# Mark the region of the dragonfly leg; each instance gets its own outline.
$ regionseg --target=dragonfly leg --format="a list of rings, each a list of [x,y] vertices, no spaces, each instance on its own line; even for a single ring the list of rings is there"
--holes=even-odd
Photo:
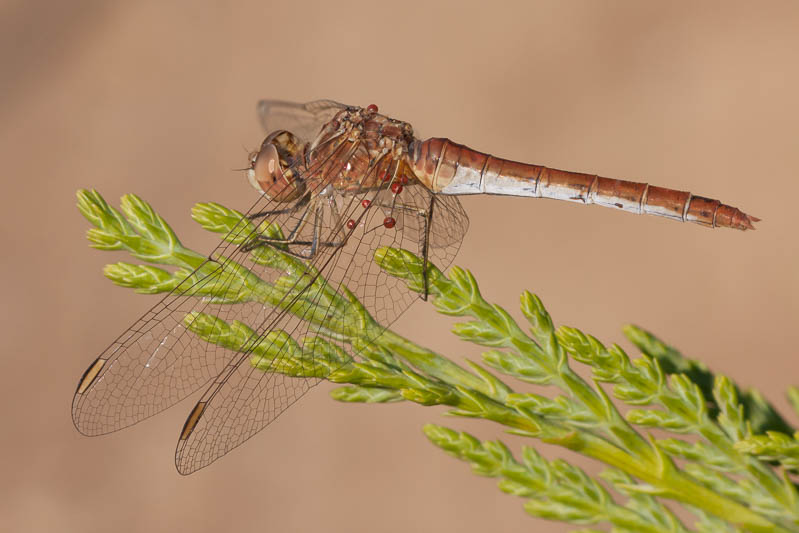
[[[241,249],[246,252],[248,252],[260,246],[265,245],[279,246],[282,245],[296,244],[296,237],[308,221],[308,217],[311,210],[309,207],[302,214],[299,220],[289,234],[288,238],[278,238],[266,237],[262,235],[254,235],[247,241],[241,245]],[[288,250],[280,250],[284,251]]]
[[[347,240],[335,241],[323,241],[288,239],[278,239],[263,237],[257,237],[242,250],[247,252],[262,246],[269,246],[277,248],[281,253],[285,253],[294,257],[307,260],[313,258],[320,248],[337,248],[345,245]],[[311,246],[311,250],[306,253],[295,252],[289,249],[282,248],[287,245],[302,246]]]
[[[310,251],[306,254],[296,254],[296,256],[305,259],[312,259],[319,250],[320,247],[331,248],[337,248],[346,244],[346,239],[342,239],[341,241],[320,241],[319,236],[321,228],[321,218],[317,209],[314,219],[314,225],[311,242],[294,240],[293,244],[298,245],[310,245]]]
[[[320,222],[319,209],[315,210],[314,223],[312,235],[311,247],[309,251],[309,259],[315,256],[317,251],[318,243],[318,238]]]
[[[281,209],[267,210],[246,215],[249,220],[255,220],[259,218],[263,218],[268,216],[291,213],[308,204],[310,200],[310,192],[301,198],[293,205],[290,207]]]
[[[414,208],[402,205],[397,205],[396,200],[389,204],[378,202],[373,205],[381,207],[394,211],[395,210],[404,211],[423,219],[424,224],[421,248],[423,263],[422,271],[424,287],[424,291],[421,297],[426,302],[429,295],[429,237],[433,213],[434,199],[431,195],[429,207],[426,210]]]
[[[429,207],[425,215],[424,222],[424,235],[422,245],[423,267],[422,272],[424,283],[424,293],[421,298],[426,302],[429,294],[429,263],[428,259],[429,251],[429,238],[434,206],[434,198],[431,194]]]
[[[335,248],[343,246],[346,242],[346,238],[340,241],[319,241],[319,235],[321,228],[321,219],[318,208],[313,210],[314,216],[312,238],[311,240],[301,240],[298,236],[308,221],[311,209],[307,209],[299,221],[286,238],[274,238],[261,235],[254,236],[250,241],[242,246],[243,251],[248,252],[256,248],[263,246],[270,246],[278,249],[281,253],[285,253],[294,257],[305,260],[313,259],[321,248]],[[310,246],[310,248],[306,253],[292,251],[288,246]]]

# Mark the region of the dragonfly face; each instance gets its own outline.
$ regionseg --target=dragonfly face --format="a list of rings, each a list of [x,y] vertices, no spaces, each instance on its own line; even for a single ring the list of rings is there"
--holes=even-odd
[[[250,185],[270,199],[280,203],[289,202],[298,198],[304,194],[305,187],[303,182],[292,168],[298,160],[303,157],[304,148],[297,137],[289,131],[279,130],[270,134],[263,142],[259,151],[250,154],[250,167],[247,174]]]

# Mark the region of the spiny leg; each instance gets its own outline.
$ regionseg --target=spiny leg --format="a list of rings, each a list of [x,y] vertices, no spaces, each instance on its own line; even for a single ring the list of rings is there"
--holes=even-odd
[[[312,236],[311,248],[309,252],[309,258],[315,257],[316,253],[318,244],[320,227],[320,208],[318,207],[315,209]]]
[[[374,202],[371,207],[381,207],[386,209],[390,212],[396,211],[404,211],[423,219],[424,223],[423,233],[421,247],[423,261],[422,272],[424,283],[424,291],[422,298],[425,302],[429,295],[429,246],[433,212],[435,197],[431,196],[428,209],[424,210],[406,206],[396,202],[396,195],[391,204],[380,202]],[[379,225],[372,229],[379,229]]]
[[[302,196],[295,204],[290,207],[281,209],[267,210],[251,214],[246,217],[250,220],[255,220],[259,218],[263,218],[268,216],[292,213],[309,203],[311,198],[310,190],[309,192]]]
[[[430,198],[430,203],[424,221],[424,233],[422,245],[423,267],[422,271],[424,283],[424,293],[422,299],[426,302],[429,294],[429,270],[428,266],[429,244],[430,231],[433,213],[435,196],[431,195]]]
[[[300,259],[309,260],[314,258],[320,247],[331,248],[337,248],[346,244],[346,238],[339,241],[326,241],[320,240],[320,235],[322,227],[322,218],[320,215],[320,207],[314,207],[314,216],[312,236],[312,240],[298,240],[297,235],[307,223],[310,209],[305,210],[301,219],[291,232],[288,237],[283,239],[266,237],[260,235],[254,237],[250,243],[243,247],[243,251],[249,251],[262,246],[270,246],[274,247],[283,246],[287,248],[279,248],[279,251]],[[288,245],[301,246],[309,246],[312,248],[306,253],[299,253],[288,249]]]
[[[296,236],[302,229],[307,222],[309,214],[311,210],[311,205],[303,211],[303,212],[297,223],[290,232],[288,238],[279,238],[265,237],[261,234],[257,235],[253,235],[251,239],[247,242],[243,243],[241,247],[243,251],[248,252],[264,244],[268,244],[274,246],[296,244]],[[291,252],[287,250],[281,250],[286,251]]]

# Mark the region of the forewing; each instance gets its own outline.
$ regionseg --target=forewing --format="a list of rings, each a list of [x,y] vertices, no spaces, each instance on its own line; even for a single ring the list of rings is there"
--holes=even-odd
[[[282,312],[271,315],[258,329],[262,333],[249,348],[232,360],[199,401],[187,419],[176,449],[176,466],[181,473],[188,474],[207,465],[247,440],[270,423],[323,378],[319,377],[289,377],[300,360],[306,370],[311,368],[338,369],[349,354],[357,356],[345,340],[336,341],[329,336],[322,338],[314,331],[320,327],[304,316]],[[449,266],[468,226],[468,220],[456,198],[433,196],[425,188],[410,188],[398,195],[390,195],[393,205],[383,204],[389,183],[378,189],[363,189],[328,198],[319,221],[320,241],[334,242],[339,228],[349,220],[355,225],[343,246],[323,249],[314,261],[315,269],[335,292],[342,294],[345,287],[352,291],[375,319],[384,327],[392,322],[420,296],[408,290],[404,282],[388,275],[375,263],[374,252],[381,247],[405,248],[422,256],[425,231],[424,214],[432,203],[434,209],[429,234],[434,235],[438,244],[429,247],[429,257],[441,268]],[[338,320],[339,311],[324,295],[307,283],[296,292],[309,303],[307,309],[321,310],[328,320]],[[403,227],[386,227],[384,222],[387,215],[404,221]]]
[[[293,313],[276,309],[256,327],[260,335],[254,337],[228,365],[211,385],[189,415],[179,438],[176,453],[176,465],[179,472],[188,474],[202,468],[241,444],[266,426],[322,379],[327,373],[339,368],[347,357],[341,345],[332,340],[324,343],[329,349],[322,350],[323,337],[316,337],[314,333],[324,329],[324,319],[319,320],[319,314],[332,320],[338,311],[326,299],[323,292],[314,290],[313,283],[317,274],[326,277],[330,269],[331,262],[341,255],[328,248],[316,255],[318,268],[303,271],[293,297],[286,303],[301,304],[305,312]],[[304,377],[302,372],[318,368],[323,370]],[[331,352],[341,354],[339,358],[331,357]]]
[[[261,100],[257,105],[257,109],[260,120],[265,132],[269,133],[279,130],[287,130],[293,133],[305,141],[312,141],[320,131],[323,125],[330,121],[336,114],[348,106],[329,100],[318,100],[305,103],[301,103],[279,100]]]
[[[326,158],[313,158],[313,168],[294,168],[320,197],[296,209],[260,198],[247,214],[273,212],[266,216],[294,240],[279,249],[299,254],[317,249],[311,260],[303,261],[281,253],[284,261],[264,260],[275,248],[265,245],[248,254],[240,245],[254,238],[245,218],[207,261],[112,344],[84,374],[73,402],[73,417],[78,430],[91,435],[114,431],[156,414],[210,382],[210,386],[189,416],[179,439],[176,461],[180,472],[189,473],[210,463],[259,431],[321,379],[348,359],[346,338],[327,329],[348,304],[343,287],[348,286],[377,321],[387,327],[418,297],[401,281],[386,274],[374,261],[374,252],[381,247],[403,248],[428,257],[442,269],[451,263],[469,223],[456,198],[434,196],[419,185],[408,186],[397,195],[388,192],[391,182],[352,188],[345,195],[323,185],[344,178],[357,144],[335,137],[336,149],[321,151]],[[262,282],[283,287],[280,299],[270,298]],[[374,161],[363,177],[363,183],[377,183],[368,176],[379,166]],[[207,323],[223,324],[208,336]],[[386,217],[399,223],[385,224]]]
[[[249,276],[255,276],[270,283],[284,274],[284,265],[266,265],[253,263],[253,254],[244,251],[239,245],[251,238],[254,226],[244,217],[222,241],[207,260],[128,329],[97,358],[82,376],[73,399],[72,411],[74,424],[80,432],[87,435],[104,434],[129,426],[160,412],[201,388],[218,375],[238,353],[239,347],[227,348],[206,342],[190,331],[199,325],[196,321],[212,315],[228,322],[235,321],[250,324],[264,324],[273,310],[248,294]],[[278,227],[295,228],[302,219],[302,209],[292,211],[291,206],[261,197],[246,214],[277,210],[282,211],[269,218]],[[334,161],[335,157],[345,155],[346,142],[339,140],[340,146],[331,151],[331,157],[320,161],[309,170],[310,178],[333,179],[347,160]]]

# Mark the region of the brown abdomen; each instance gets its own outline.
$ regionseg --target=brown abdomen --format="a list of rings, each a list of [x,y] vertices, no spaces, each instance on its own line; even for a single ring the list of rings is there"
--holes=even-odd
[[[694,195],[688,192],[653,186],[647,184],[555,169],[497,158],[441,137],[413,143],[410,154],[412,167],[417,179],[437,193],[446,194],[476,194],[480,193],[547,198],[604,206],[639,214],[655,215],[712,227],[728,227],[741,230],[754,229],[753,222],[760,220],[717,200]]]

